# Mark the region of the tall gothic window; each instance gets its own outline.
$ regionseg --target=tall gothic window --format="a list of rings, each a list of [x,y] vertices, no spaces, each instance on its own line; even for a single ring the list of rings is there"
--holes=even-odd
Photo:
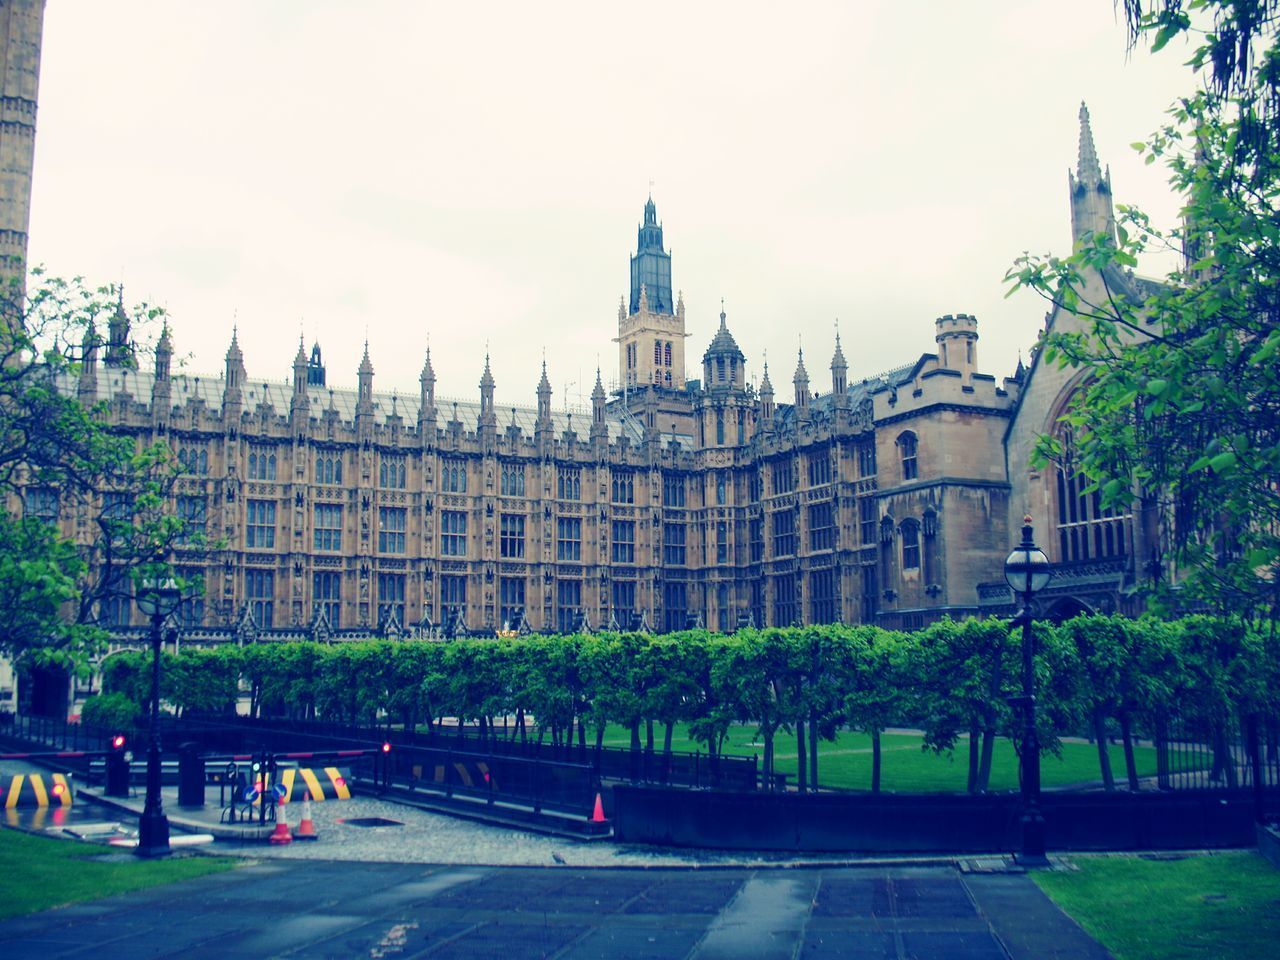
[[[379,470],[379,486],[388,489],[404,489],[406,485],[406,465],[405,458],[401,456],[385,456],[380,459]]]
[[[1063,457],[1055,466],[1059,562],[1067,562],[1125,556],[1128,552],[1127,538],[1131,516],[1129,512],[1119,513],[1109,508],[1103,508],[1099,491],[1085,492],[1090,480],[1076,469],[1073,432],[1066,426],[1059,435],[1063,448]]]
[[[315,483],[325,485],[340,485],[342,481],[342,456],[337,453],[326,453],[317,457],[315,464]]]
[[[276,454],[265,449],[251,449],[248,458],[248,478],[252,480],[276,480],[277,462]]]
[[[467,488],[467,481],[466,464],[464,460],[456,459],[446,459],[441,461],[441,489],[448,493],[465,493]]]

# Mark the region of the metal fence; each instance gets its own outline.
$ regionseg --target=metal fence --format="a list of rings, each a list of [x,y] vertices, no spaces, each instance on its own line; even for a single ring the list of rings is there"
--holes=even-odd
[[[307,744],[314,738],[334,738],[364,742],[391,742],[398,749],[413,747],[589,767],[597,778],[692,788],[756,790],[760,773],[756,756],[726,755],[710,756],[706,753],[622,748],[585,744],[556,745],[533,736],[520,737],[514,727],[499,735],[497,727],[482,738],[478,727],[437,726],[428,734],[392,727],[365,727],[325,722],[237,717],[216,721],[227,725],[227,732],[240,732],[249,736],[267,735],[273,738],[284,733]]]
[[[1280,787],[1280,717],[1254,714],[1241,715],[1229,712],[1216,717],[1168,716],[1157,718],[1153,726],[1153,742],[1156,752],[1156,785],[1163,790],[1188,790],[1252,788],[1260,789]]]

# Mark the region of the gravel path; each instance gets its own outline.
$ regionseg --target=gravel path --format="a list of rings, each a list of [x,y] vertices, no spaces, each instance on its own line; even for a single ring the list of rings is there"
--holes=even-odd
[[[383,800],[359,797],[353,799],[312,804],[313,818],[320,839],[283,845],[217,843],[210,849],[219,853],[241,852],[256,859],[332,860],[463,865],[545,866],[556,865],[558,856],[569,866],[640,867],[734,865],[779,862],[807,862],[786,854],[771,859],[767,855],[626,845],[604,840],[586,842],[547,836],[466,821]],[[400,822],[403,826],[360,827],[339,821],[357,818],[384,818]],[[287,815],[290,826],[297,827],[302,805],[290,804]],[[830,862],[830,857],[814,858],[811,862]]]

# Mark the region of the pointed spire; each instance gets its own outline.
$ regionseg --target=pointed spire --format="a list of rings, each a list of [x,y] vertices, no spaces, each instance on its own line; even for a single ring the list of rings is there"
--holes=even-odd
[[[762,396],[766,394],[773,396],[773,388],[769,376],[767,359],[763,364],[763,377],[760,385],[759,392]]]
[[[591,395],[593,399],[605,399],[606,395],[602,381],[601,369],[598,364],[597,369],[597,377],[593,391]]]
[[[486,350],[485,359],[485,364],[480,383],[482,389],[491,389],[496,385],[491,372],[490,363],[490,356]]]
[[[843,353],[841,344],[841,340],[837,320],[837,325],[835,337],[835,352],[832,360],[831,367],[833,371],[840,370],[847,370],[847,362]]]
[[[226,358],[229,361],[242,359],[242,354],[238,342],[238,326],[233,324],[233,334]]]
[[[364,350],[362,360],[358,370],[361,375],[372,375],[374,371],[371,362],[369,354],[369,346],[367,338],[364,343]]]
[[[1103,177],[1095,147],[1087,105],[1082,100],[1079,113],[1080,127],[1078,161],[1076,176],[1078,183],[1095,185],[1102,181]]]
[[[300,332],[298,350],[294,360],[295,367],[301,366],[305,368],[307,361],[307,354],[305,349],[304,338]]]
[[[551,385],[547,373],[547,368],[545,358],[542,363],[542,368],[541,377],[538,386],[538,393],[541,394],[545,391],[549,395],[551,391]]]
[[[803,384],[807,385],[809,381],[808,375],[803,362],[803,350],[801,346],[798,351],[798,362],[793,381],[796,385]]]
[[[648,302],[647,285],[641,282],[639,292],[639,312],[644,313],[648,312]]]

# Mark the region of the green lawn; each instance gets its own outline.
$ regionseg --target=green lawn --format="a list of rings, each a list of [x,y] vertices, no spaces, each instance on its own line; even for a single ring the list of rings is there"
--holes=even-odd
[[[922,737],[914,734],[883,734],[882,739],[882,790],[904,792],[965,791],[968,772],[968,740],[963,738],[952,755],[922,751]],[[870,735],[860,732],[842,731],[835,741],[819,741],[819,785],[852,789],[870,789],[872,760]],[[1042,760],[1042,783],[1048,787],[1101,780],[1095,745],[1085,743],[1063,743],[1060,757],[1045,755]],[[1017,756],[1010,741],[1001,737],[996,743],[992,759],[991,790],[1017,789]],[[755,740],[756,728],[749,726],[733,726],[724,744],[724,753],[763,756],[763,744]],[[779,732],[775,738],[775,769],[794,777],[796,769],[795,736]],[[1139,772],[1143,776],[1155,775],[1155,749],[1141,746],[1134,749]],[[628,730],[613,726],[606,732],[605,746],[626,747],[630,742]],[[672,749],[686,752],[704,747],[688,739],[686,727],[677,726]],[[1112,769],[1117,781],[1124,781],[1123,749],[1114,745],[1110,751]],[[655,747],[661,750],[663,727],[655,728]]]
[[[1248,960],[1276,957],[1280,939],[1280,873],[1254,852],[1229,852],[1171,861],[1151,861],[1129,856],[1079,857],[1072,860],[1079,872],[1036,872],[1031,875],[1037,884],[1119,960],[1157,960],[1225,958]]]
[[[206,856],[188,856],[152,861],[109,862],[95,861],[94,857],[121,852],[110,848],[28,834],[0,826],[0,919],[7,918],[110,895],[138,890],[230,869],[240,862],[229,858]]]

